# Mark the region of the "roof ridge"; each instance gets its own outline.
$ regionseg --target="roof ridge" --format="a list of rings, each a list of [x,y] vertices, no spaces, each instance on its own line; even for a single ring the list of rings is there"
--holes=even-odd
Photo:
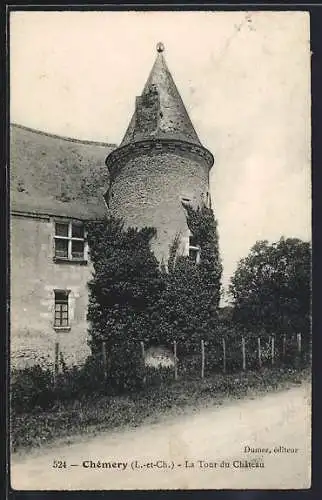
[[[71,142],[92,145],[97,145],[113,147],[117,147],[117,144],[113,143],[110,143],[99,141],[84,140],[60,135],[42,131],[38,129],[36,129],[19,124],[12,122],[11,121],[10,126],[11,126],[22,129],[42,135],[54,138],[59,139],[65,140]]]

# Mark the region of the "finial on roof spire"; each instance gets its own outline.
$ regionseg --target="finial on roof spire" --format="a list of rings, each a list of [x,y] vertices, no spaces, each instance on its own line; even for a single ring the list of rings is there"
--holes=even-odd
[[[158,53],[160,53],[164,51],[165,49],[164,44],[162,42],[158,42],[156,48]]]

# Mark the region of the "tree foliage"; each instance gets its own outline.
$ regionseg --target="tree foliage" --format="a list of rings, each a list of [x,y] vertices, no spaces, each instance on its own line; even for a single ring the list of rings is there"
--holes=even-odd
[[[106,342],[110,362],[109,367],[114,379],[118,379],[120,386],[125,387],[128,381],[137,379],[136,371],[142,362],[139,341],[149,335],[150,329],[149,315],[151,307],[158,298],[163,284],[160,273],[158,261],[150,249],[150,241],[155,235],[155,230],[151,228],[144,228],[140,230],[135,228],[125,228],[121,220],[107,217],[104,221],[89,223],[87,228],[91,262],[93,266],[93,275],[88,284],[89,290],[89,301],[87,318],[89,322],[90,345],[94,354],[102,351],[102,341]]]
[[[217,228],[217,223],[212,209],[203,204],[202,206],[195,210],[190,206],[187,206],[187,224],[197,243],[200,247],[201,255],[200,263],[198,268],[201,279],[201,284],[204,286],[207,299],[206,303],[209,308],[210,313],[216,314],[218,309],[220,299],[221,287],[222,265],[219,252],[219,244]]]
[[[270,245],[267,241],[258,241],[252,248],[248,256],[240,261],[237,269],[231,281],[230,290],[234,303],[234,319],[242,326],[251,330],[263,329],[271,333],[297,333],[308,334],[310,327],[310,280],[311,252],[309,243],[294,238],[282,239]]]

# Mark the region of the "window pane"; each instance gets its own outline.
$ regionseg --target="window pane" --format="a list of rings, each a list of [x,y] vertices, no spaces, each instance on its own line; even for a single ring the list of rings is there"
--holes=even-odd
[[[84,257],[84,242],[82,241],[72,241],[72,258],[79,259],[83,259]]]
[[[68,326],[68,291],[62,290],[56,290],[55,293],[55,305],[54,322],[54,326],[60,327],[63,326]]]
[[[55,257],[66,258],[68,258],[68,240],[55,239]]]
[[[195,262],[197,261],[198,251],[197,249],[191,249],[190,247],[189,252],[189,258],[190,258]]]
[[[68,223],[55,223],[55,235],[58,236],[64,236],[68,237]]]
[[[84,227],[83,223],[72,223],[72,237],[83,238],[84,238]]]
[[[63,303],[67,303],[68,301],[68,292],[67,292],[63,290],[61,291],[55,291],[55,302],[56,304]],[[60,307],[62,307],[61,305]]]

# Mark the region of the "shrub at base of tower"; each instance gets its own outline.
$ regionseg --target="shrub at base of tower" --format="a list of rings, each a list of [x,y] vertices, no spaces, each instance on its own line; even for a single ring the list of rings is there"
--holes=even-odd
[[[163,277],[165,284],[158,303],[155,307],[155,323],[159,318],[158,333],[160,342],[165,340],[169,343],[176,340],[184,344],[184,350],[188,351],[190,346],[201,340],[209,340],[215,336],[218,319],[218,310],[220,298],[221,280],[222,267],[219,255],[217,229],[217,224],[212,210],[204,205],[195,209],[187,204],[187,223],[196,243],[200,248],[200,261],[197,265],[189,256],[178,255],[179,234],[175,239],[171,247],[167,270],[163,269]]]
[[[125,229],[121,219],[107,218],[102,221],[88,224],[88,239],[91,260],[94,268],[92,279],[88,284],[89,290],[89,302],[87,318],[90,324],[89,330],[92,353],[97,357],[105,357],[101,347],[104,346],[107,359],[105,366],[108,379],[121,390],[128,390],[136,388],[142,382],[144,375],[142,354],[139,341],[143,339],[148,339],[151,333],[150,312],[155,302],[158,302],[163,283],[159,268],[159,263],[150,248],[150,242],[157,232],[152,228],[135,229],[131,228]]]
[[[135,388],[142,382],[144,375],[143,359],[140,342],[144,341],[146,347],[152,344],[168,346],[175,340],[180,342],[180,353],[188,352],[191,346],[203,340],[209,340],[215,336],[218,319],[222,268],[219,256],[217,230],[217,224],[212,210],[204,205],[196,209],[187,206],[187,224],[194,237],[196,243],[200,248],[200,260],[198,264],[187,256],[179,255],[180,242],[178,235],[170,250],[168,266],[160,266],[150,247],[151,240],[157,232],[152,228],[135,229],[131,228],[125,229],[121,220],[110,218],[88,225],[88,239],[91,259],[94,270],[92,279],[88,284],[90,293],[88,311],[90,342],[92,352],[103,364],[109,380],[121,389]]]

